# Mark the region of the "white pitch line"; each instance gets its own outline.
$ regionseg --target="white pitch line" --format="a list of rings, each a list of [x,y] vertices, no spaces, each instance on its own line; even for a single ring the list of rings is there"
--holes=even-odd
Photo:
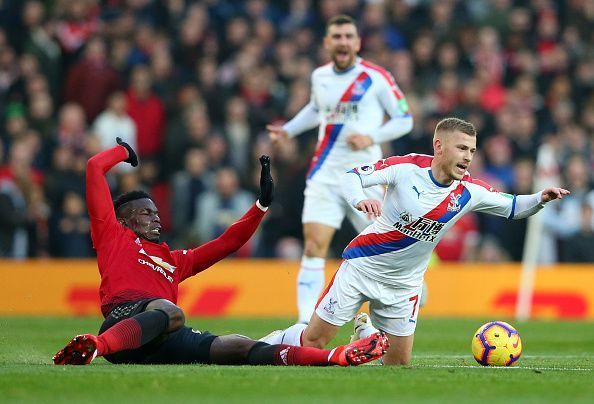
[[[458,368],[481,369],[508,369],[527,370],[550,371],[583,371],[590,372],[594,369],[582,368],[571,368],[549,367],[487,367],[467,365],[413,365],[410,367],[417,368],[451,368],[455,369]]]

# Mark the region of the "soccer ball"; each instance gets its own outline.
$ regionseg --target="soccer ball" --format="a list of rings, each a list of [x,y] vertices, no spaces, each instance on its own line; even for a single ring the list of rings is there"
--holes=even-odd
[[[472,340],[472,350],[475,360],[480,364],[484,366],[511,366],[520,358],[522,351],[522,342],[519,333],[508,323],[501,321],[494,321],[482,325],[475,333]]]

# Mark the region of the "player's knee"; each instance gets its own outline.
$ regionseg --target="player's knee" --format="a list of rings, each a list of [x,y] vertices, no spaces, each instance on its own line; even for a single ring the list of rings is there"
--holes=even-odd
[[[384,365],[391,366],[405,366],[409,364],[410,363],[410,359],[406,359],[402,358],[404,359],[392,360],[393,361],[384,360]]]
[[[386,354],[383,358],[384,365],[393,366],[404,366],[408,365],[411,361],[411,356],[409,355],[392,355]]]
[[[169,318],[169,332],[177,330],[181,328],[185,325],[185,315],[180,307],[175,306],[168,312]]]
[[[308,257],[325,257],[327,252],[327,247],[325,247],[326,244],[314,238],[310,238],[305,240],[304,247],[304,255]]]
[[[181,328],[185,325],[185,315],[182,310],[182,309],[173,303],[165,299],[160,299],[152,302],[147,306],[146,310],[157,309],[167,314],[169,318],[169,323],[168,332],[172,332],[177,330]]]
[[[312,347],[321,349],[325,348],[325,347],[329,341],[326,341],[324,337],[313,338],[307,337],[304,332],[304,335],[302,335],[302,341],[301,339],[302,346],[307,347]]]

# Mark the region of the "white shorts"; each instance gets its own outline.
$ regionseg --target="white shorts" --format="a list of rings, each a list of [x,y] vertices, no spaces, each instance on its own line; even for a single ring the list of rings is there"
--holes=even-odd
[[[343,196],[339,185],[330,185],[317,182],[314,180],[308,180],[304,193],[304,205],[302,215],[302,223],[321,223],[339,230],[345,217],[347,217],[357,232],[360,232],[373,222],[363,213],[357,210],[348,204]],[[380,186],[374,186],[363,190],[367,197],[383,201],[384,196],[384,189]]]
[[[337,326],[342,326],[353,319],[364,302],[369,301],[371,323],[380,330],[396,336],[408,336],[414,334],[416,327],[419,309],[419,303],[422,293],[422,285],[417,288],[405,288],[384,284],[369,278],[350,265],[348,261],[343,261],[321,298],[316,309],[316,313],[322,320]]]

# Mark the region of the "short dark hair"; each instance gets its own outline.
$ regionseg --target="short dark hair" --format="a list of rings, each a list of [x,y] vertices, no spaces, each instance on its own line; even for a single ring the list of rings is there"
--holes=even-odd
[[[127,192],[117,197],[113,203],[114,205],[114,209],[116,213],[121,206],[126,203],[134,200],[143,199],[147,198],[152,200],[152,197],[146,192],[142,190],[136,190]]]
[[[453,117],[449,117],[441,120],[437,125],[435,129],[435,133],[439,132],[450,131],[448,132],[456,131],[460,131],[468,135],[476,137],[477,134],[476,129],[473,124],[464,120],[457,118]]]
[[[354,19],[350,16],[345,14],[340,14],[342,15],[337,15],[329,19],[326,25],[326,34],[328,34],[328,29],[329,31],[330,26],[337,25],[351,24],[355,26],[356,28],[356,23]]]

